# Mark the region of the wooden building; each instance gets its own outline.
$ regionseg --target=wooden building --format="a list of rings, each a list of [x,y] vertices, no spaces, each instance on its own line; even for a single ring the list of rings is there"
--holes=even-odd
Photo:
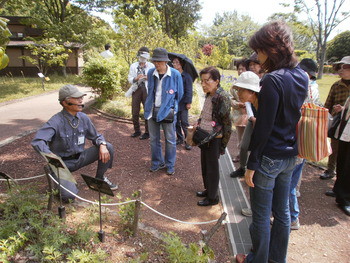
[[[8,19],[9,21],[7,25],[12,34],[9,42],[6,48],[6,53],[10,60],[9,65],[4,69],[0,70],[0,76],[8,75],[19,76],[23,75],[26,76],[36,76],[39,72],[38,68],[34,65],[23,59],[22,56],[30,56],[30,50],[26,49],[26,45],[34,43],[31,41],[25,40],[26,37],[39,37],[43,34],[43,30],[25,24],[24,20],[29,18],[27,17],[9,16],[1,16]],[[83,45],[78,43],[69,43],[71,44],[64,45],[71,50],[66,66],[66,70],[68,74],[81,74],[84,63],[83,58],[83,51],[82,49]]]

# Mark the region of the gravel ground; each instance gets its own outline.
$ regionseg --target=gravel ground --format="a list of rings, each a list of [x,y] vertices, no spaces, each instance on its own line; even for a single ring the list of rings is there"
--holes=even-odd
[[[153,173],[149,173],[150,161],[150,152],[149,141],[143,141],[129,136],[133,132],[132,125],[128,122],[120,122],[100,117],[93,112],[89,112],[97,128],[115,147],[115,158],[114,165],[108,175],[111,180],[119,185],[119,192],[123,198],[130,197],[134,191],[140,189],[142,193],[142,200],[152,207],[170,217],[189,222],[199,222],[208,221],[219,218],[222,212],[221,205],[210,207],[198,207],[195,203],[200,199],[195,196],[196,191],[203,190],[199,159],[200,151],[196,147],[190,151],[186,151],[183,146],[178,146],[176,172],[174,176],[167,176],[164,170]],[[310,165],[305,165],[299,201],[301,209],[300,221],[301,229],[291,233],[288,255],[288,262],[350,262],[350,223],[349,218],[337,207],[333,198],[326,197],[323,193],[333,185],[334,180],[322,181],[317,176],[323,171]],[[110,219],[105,225],[107,235],[105,244],[99,244],[110,253],[112,262],[127,262],[127,259],[146,251],[151,255],[148,262],[165,262],[165,258],[157,249],[159,245],[153,236],[142,231],[136,238],[128,238],[113,235],[113,228],[117,223],[118,217]],[[4,172],[15,178],[29,177],[43,173],[43,160],[34,152],[29,144],[35,134],[30,134],[0,148],[0,171]],[[214,224],[194,225],[179,223],[160,216],[143,206],[142,211],[142,225],[150,227],[161,233],[172,231],[179,235],[185,243],[197,242],[202,238],[201,231],[210,229]],[[233,258],[229,251],[225,227],[221,226],[208,244],[214,249],[217,262],[231,262]],[[78,181],[79,195],[90,200],[96,200],[98,196],[90,191],[80,176],[80,172],[93,176],[97,164],[93,164],[74,173],[75,177]],[[237,154],[236,143],[236,137],[234,133],[228,147],[232,156]],[[41,178],[34,181],[35,186],[44,193],[46,186],[46,179]],[[2,192],[6,189],[5,183],[0,183],[0,188]],[[72,214],[70,219],[73,224],[76,219]],[[117,211],[117,207],[112,207],[111,211]],[[119,200],[114,198],[114,203]]]

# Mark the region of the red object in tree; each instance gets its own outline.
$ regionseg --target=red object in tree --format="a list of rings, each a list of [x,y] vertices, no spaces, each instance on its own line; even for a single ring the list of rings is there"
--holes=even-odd
[[[210,44],[205,44],[202,48],[203,55],[204,54],[207,56],[211,56],[212,52],[214,48],[214,45]]]

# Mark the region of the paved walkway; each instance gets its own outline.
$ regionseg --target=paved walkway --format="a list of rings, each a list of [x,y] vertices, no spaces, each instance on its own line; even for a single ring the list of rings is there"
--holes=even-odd
[[[61,106],[58,102],[58,91],[27,98],[0,105],[0,147],[34,131],[41,127],[51,116],[61,110]],[[241,215],[241,209],[250,206],[248,202],[239,179],[233,179],[228,176],[235,169],[229,152],[226,149],[226,154],[221,157],[219,161],[220,165],[220,182],[219,189],[224,210],[228,215],[226,219],[227,230],[230,242],[230,246],[233,254],[242,253],[247,254],[251,247],[251,242],[248,228],[251,219]],[[91,103],[94,97],[89,88],[83,87],[79,87],[80,90],[88,94],[84,99],[85,105]],[[201,87],[198,85],[196,86],[198,94],[202,94],[199,98],[205,98]]]
[[[0,147],[22,136],[35,131],[39,128],[53,115],[61,110],[62,108],[58,101],[58,91],[46,93],[38,96],[33,96],[8,103],[4,103],[0,104]],[[91,102],[94,98],[90,88],[84,87],[78,87],[81,91],[87,94],[84,99],[85,104]]]

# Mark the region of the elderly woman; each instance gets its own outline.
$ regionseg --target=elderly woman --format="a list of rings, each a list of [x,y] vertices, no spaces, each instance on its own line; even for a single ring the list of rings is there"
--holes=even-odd
[[[248,120],[246,111],[245,104],[239,100],[238,95],[236,91],[234,86],[233,86],[230,91],[231,95],[233,96],[231,101],[233,110],[233,122],[236,128],[237,135],[238,139],[238,148],[242,147],[241,146],[242,137]],[[236,68],[239,76],[243,73],[247,71],[247,67],[246,64],[247,59],[241,59],[237,61],[236,62]],[[233,157],[233,162],[239,162],[240,158],[240,157],[239,153],[234,159]]]
[[[230,138],[232,122],[230,114],[231,108],[231,104],[229,96],[220,86],[220,72],[214,67],[207,67],[200,72],[201,84],[206,97],[200,117],[197,124],[197,130],[203,130],[206,135],[198,145],[201,150],[201,162],[202,174],[204,186],[204,190],[196,193],[198,197],[206,197],[197,203],[200,206],[209,206],[218,204],[219,200],[218,192],[219,176],[219,160],[220,154],[225,154],[225,149]]]
[[[308,85],[308,77],[298,64],[294,50],[291,30],[284,22],[274,21],[264,26],[252,36],[248,44],[258,55],[258,59],[266,73],[260,82],[261,88],[259,95],[259,106],[256,117],[256,121],[251,140],[250,147],[251,153],[249,157],[245,177],[246,183],[251,187],[250,192],[252,212],[252,222],[250,229],[253,248],[246,258],[242,254],[236,257],[236,262],[286,262],[289,235],[291,222],[289,208],[289,197],[291,178],[298,152],[296,136],[296,128],[300,115],[300,109],[307,95]],[[272,211],[274,218],[272,228],[270,224],[270,217]]]
[[[341,117],[341,121],[339,126],[334,137],[339,138],[338,146],[337,167],[336,165],[337,173],[337,177],[333,189],[334,194],[335,192],[336,201],[340,207],[347,216],[350,216],[350,164],[349,166],[350,158],[350,95],[344,105],[344,106],[337,105],[334,110],[338,112],[342,110]],[[348,73],[350,77],[350,65],[346,65]]]

